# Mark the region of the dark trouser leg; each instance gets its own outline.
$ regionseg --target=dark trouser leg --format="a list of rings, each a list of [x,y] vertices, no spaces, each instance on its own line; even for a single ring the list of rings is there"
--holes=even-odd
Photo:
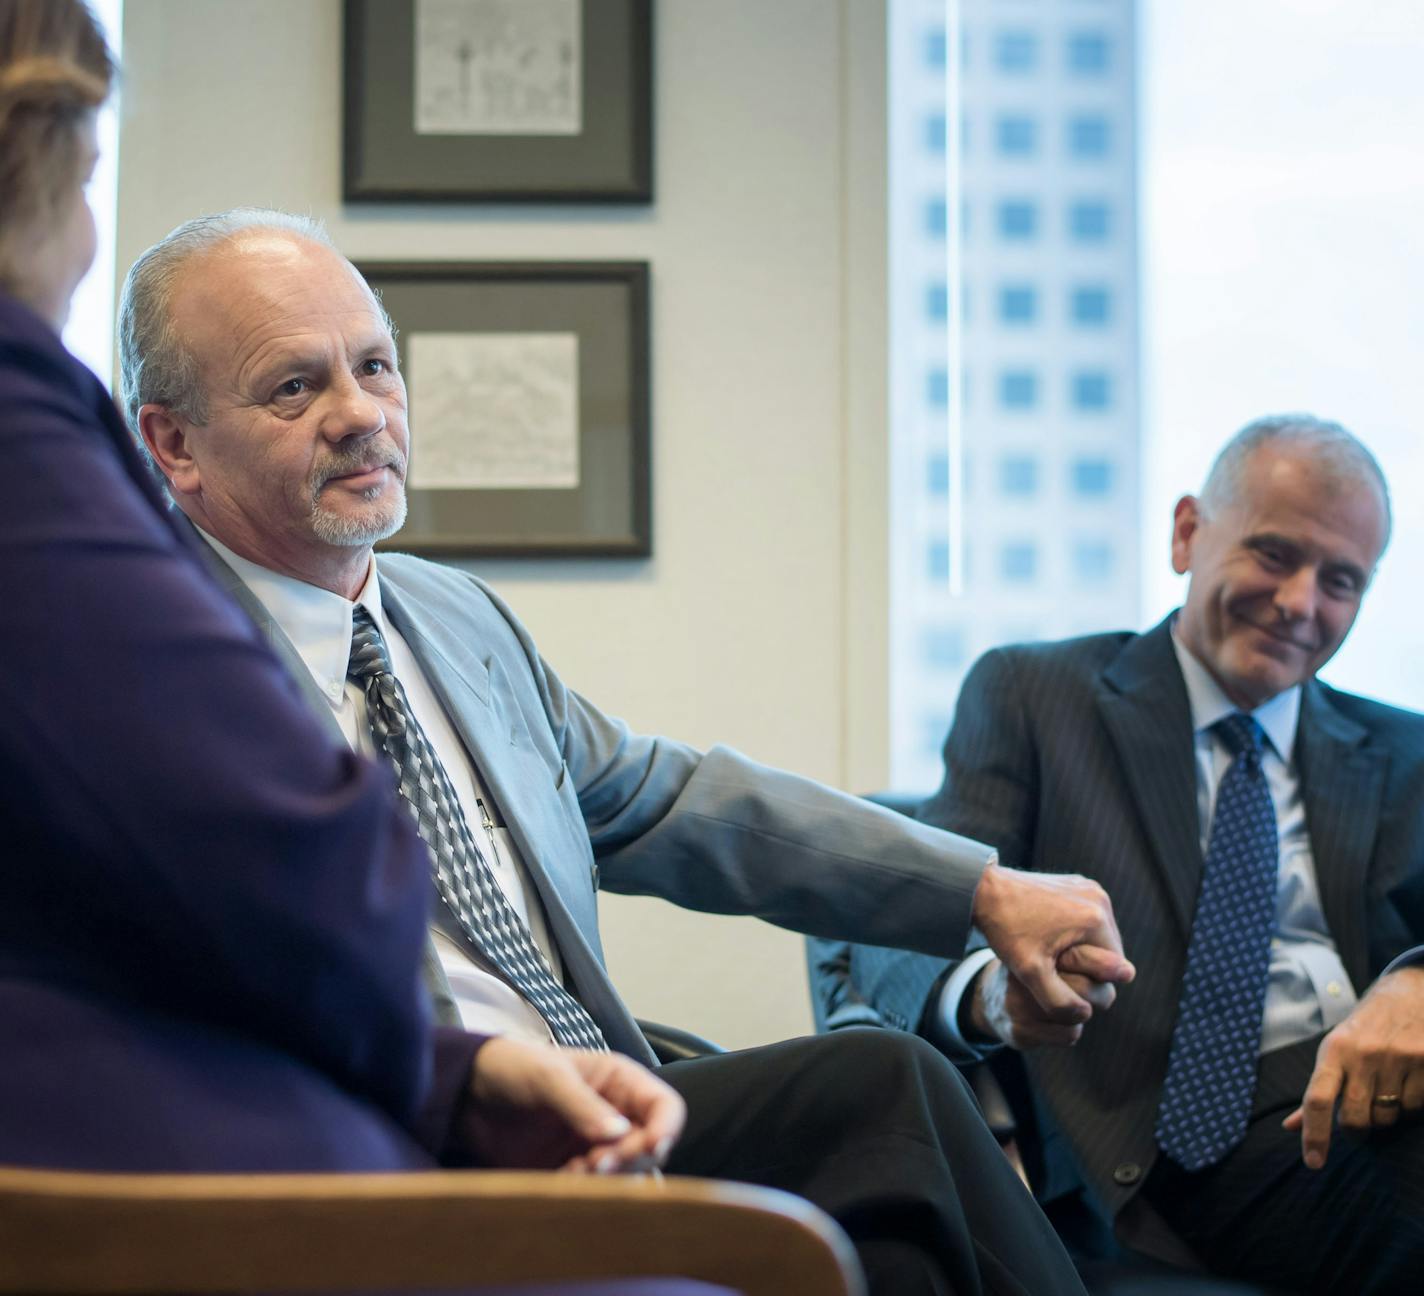
[[[659,1073],[688,1100],[688,1127],[671,1160],[670,1171],[773,1186],[804,1196],[836,1218],[856,1244],[874,1293],[895,1296],[953,1292],[960,1296],[1046,1296],[1083,1291],[1063,1248],[984,1125],[971,1092],[956,1071],[930,1046],[904,1033],[857,1029],[665,1066]]]
[[[1263,1058],[1257,1105],[1244,1141],[1218,1165],[1191,1175],[1165,1162],[1154,1170],[1145,1189],[1153,1205],[1213,1270],[1311,1293],[1348,1293],[1352,1296],[1413,1296],[1424,1289],[1424,1123],[1405,1124],[1361,1138],[1336,1129],[1325,1168],[1311,1172],[1301,1161],[1299,1136],[1280,1129],[1280,1122],[1296,1104],[1309,1075],[1314,1043]]]

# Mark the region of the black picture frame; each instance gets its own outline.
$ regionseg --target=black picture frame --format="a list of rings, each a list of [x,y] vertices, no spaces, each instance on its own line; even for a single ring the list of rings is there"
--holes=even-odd
[[[646,261],[624,262],[365,262],[357,267],[381,297],[396,326],[400,364],[407,369],[409,339],[415,333],[572,333],[577,337],[579,482],[565,489],[500,488],[408,489],[409,516],[403,529],[379,547],[431,556],[546,557],[648,557],[652,551],[649,359],[649,270]],[[414,420],[411,428],[413,464],[420,455],[420,429]],[[413,386],[421,375],[408,374]]]
[[[396,202],[650,203],[653,198],[652,125],[652,0],[582,0],[582,130],[577,135],[418,135],[414,125],[416,0],[345,0],[343,196],[347,203]]]

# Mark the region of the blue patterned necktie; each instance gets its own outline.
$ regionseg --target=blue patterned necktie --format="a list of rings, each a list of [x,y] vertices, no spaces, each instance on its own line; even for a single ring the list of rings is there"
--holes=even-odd
[[[1279,853],[1276,814],[1262,767],[1262,733],[1255,719],[1237,712],[1212,726],[1234,756],[1220,783],[1188,951],[1177,1020],[1157,1118],[1156,1139],[1162,1150],[1183,1168],[1194,1171],[1216,1163],[1242,1140],[1249,1121],[1255,1084],[1276,899]]]
[[[388,756],[398,773],[400,794],[407,803],[432,856],[438,893],[468,938],[502,976],[539,1011],[559,1044],[605,1051],[607,1046],[599,1029],[583,1007],[555,979],[522,920],[512,908],[474,838],[449,778],[409,707],[404,691],[393,673],[385,643],[365,607],[354,608],[352,644],[347,675],[365,691],[369,724],[377,746]]]

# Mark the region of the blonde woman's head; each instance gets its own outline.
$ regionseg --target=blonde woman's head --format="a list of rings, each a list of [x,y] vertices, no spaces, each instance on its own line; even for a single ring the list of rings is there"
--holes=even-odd
[[[20,298],[59,328],[67,315],[69,298],[94,256],[94,227],[82,189],[95,160],[94,115],[108,95],[115,71],[100,28],[81,0],[0,0],[0,290]]]

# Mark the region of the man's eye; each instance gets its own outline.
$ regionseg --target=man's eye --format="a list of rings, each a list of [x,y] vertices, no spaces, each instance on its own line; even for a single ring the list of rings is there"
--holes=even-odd
[[[366,376],[377,376],[389,372],[390,367],[386,360],[379,358],[370,358],[363,361],[360,366],[361,373]]]
[[[292,398],[302,395],[307,389],[306,380],[301,378],[292,378],[281,384],[276,390],[275,395],[284,398]]]

